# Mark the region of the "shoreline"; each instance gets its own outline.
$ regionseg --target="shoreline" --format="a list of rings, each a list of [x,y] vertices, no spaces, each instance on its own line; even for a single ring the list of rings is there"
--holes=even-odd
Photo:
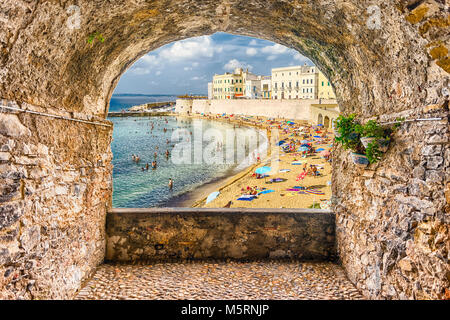
[[[218,208],[227,206],[231,200],[232,208],[309,208],[318,206],[326,209],[330,202],[331,196],[331,165],[316,153],[309,155],[305,158],[301,158],[298,153],[283,153],[280,149],[278,161],[279,169],[290,169],[289,173],[278,172],[270,177],[287,178],[282,183],[268,184],[266,180],[257,180],[253,175],[254,170],[258,167],[267,165],[272,159],[272,148],[280,147],[270,144],[272,126],[267,124],[268,118],[262,116],[256,117],[243,121],[242,116],[236,114],[234,118],[222,118],[218,115],[209,115],[203,116],[194,114],[192,115],[177,115],[181,117],[206,119],[255,128],[262,130],[266,130],[268,139],[267,156],[258,163],[253,164],[237,173],[228,179],[221,179],[208,187],[197,189],[191,193],[191,200],[197,196],[197,201],[186,203],[191,207]],[[274,190],[269,194],[264,194],[251,202],[236,200],[248,186]],[[295,178],[302,172],[300,166],[295,166],[291,163],[299,160],[314,166],[320,166],[321,176],[307,176],[299,181]],[[291,129],[284,133],[280,132],[279,140],[287,140],[291,139],[302,140],[301,136],[307,133],[294,134],[296,138],[292,138],[295,131]],[[327,133],[331,137],[326,137],[322,143],[312,142],[316,148],[328,149],[333,142],[333,137],[332,133]],[[301,186],[318,192],[318,194],[290,191],[295,186]],[[206,198],[214,191],[219,191],[220,195],[207,205]],[[306,127],[309,133],[312,125],[306,121],[296,121],[295,126]],[[288,119],[272,119],[276,125],[286,122]]]
[[[166,204],[172,207],[200,207],[205,204],[207,197],[213,192],[220,191],[238,181],[244,177],[258,166],[270,159],[270,143],[267,150],[268,154],[266,158],[262,159],[260,163],[254,163],[249,165],[235,173],[234,172],[239,165],[229,170],[225,175],[215,178],[210,181],[205,183],[194,189],[177,196]],[[267,140],[270,142],[270,132],[267,128],[263,128],[258,126],[253,126],[249,124],[240,124],[251,128],[255,128],[261,130],[266,130],[267,136]],[[193,119],[205,119],[203,116],[189,116],[172,113],[171,116],[182,117]],[[208,119],[206,120],[221,122],[230,124],[233,122],[230,122],[218,119]],[[228,172],[232,172],[231,176],[226,175]]]

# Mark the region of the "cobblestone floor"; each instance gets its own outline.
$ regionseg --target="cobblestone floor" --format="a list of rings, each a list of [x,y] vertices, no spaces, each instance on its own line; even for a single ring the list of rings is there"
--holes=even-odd
[[[195,300],[218,300],[241,299],[245,300],[268,299],[274,300],[305,299],[364,299],[358,291],[346,277],[341,267],[331,263],[310,263],[265,261],[263,262],[197,262],[175,263],[158,263],[146,265],[119,265],[105,264],[100,266],[93,277],[84,284],[76,299],[119,299],[180,300],[184,299]]]

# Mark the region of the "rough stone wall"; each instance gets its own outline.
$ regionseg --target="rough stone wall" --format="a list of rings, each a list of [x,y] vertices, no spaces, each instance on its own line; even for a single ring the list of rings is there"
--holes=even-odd
[[[166,261],[176,259],[279,259],[283,258],[320,261],[328,261],[336,259],[335,232],[335,217],[333,213],[316,210],[299,210],[281,209],[270,212],[266,210],[232,209],[162,209],[113,209],[108,215],[106,232],[107,236],[106,260],[119,261],[151,260]]]
[[[389,120],[397,113],[415,116],[438,114],[448,117],[450,57],[449,53],[450,21],[448,1],[440,0],[265,0],[161,0],[109,1],[103,0],[51,1],[25,0],[0,0],[0,98],[66,112],[74,112],[105,117],[109,99],[120,76],[134,61],[147,52],[175,40],[222,31],[258,37],[277,42],[296,49],[312,59],[333,84],[341,111],[345,113],[356,112],[362,120],[385,115]],[[373,298],[439,298],[449,286],[448,258],[449,172],[448,133],[444,123],[435,122],[421,124],[406,124],[396,136],[394,147],[376,169],[370,182],[348,163],[347,154],[339,149],[335,153],[334,192],[339,200],[336,204],[339,250],[343,263],[351,279]],[[68,149],[77,147],[63,143],[61,135],[48,143],[48,149],[59,145],[52,157],[56,159]],[[67,288],[63,281],[55,281],[47,288],[49,296],[56,296]],[[100,144],[91,156],[106,154],[108,146]],[[105,37],[105,42],[86,40],[97,33]],[[30,120],[30,137],[38,136],[39,131]],[[8,220],[14,220],[15,214],[10,210],[2,215]],[[49,212],[41,217],[53,222],[55,218]],[[92,214],[102,216],[103,209],[92,209]],[[25,206],[24,215],[33,216],[29,208]],[[86,143],[95,137],[86,133]],[[55,262],[54,267],[63,270],[62,264]],[[45,196],[45,191],[38,191],[35,196]],[[7,198],[14,191],[3,190]],[[17,283],[23,292],[26,284]],[[3,155],[7,165],[12,161]],[[72,221],[68,215],[61,221]],[[94,196],[92,202],[101,199]]]
[[[97,265],[103,261],[105,249],[105,235],[104,230],[106,211],[110,201],[112,188],[109,144],[110,146],[112,127],[103,127],[34,115],[10,112],[4,113],[2,106],[19,107],[15,102],[0,101],[0,299],[40,299],[45,298],[62,299],[69,298],[79,289],[82,279],[89,275]],[[43,112],[49,111],[21,103],[20,108]]]
[[[417,118],[427,118],[442,117],[441,121],[418,122],[404,123],[394,136],[394,140],[390,148],[381,161],[364,169],[358,169],[351,161],[349,153],[339,149],[334,153],[333,174],[333,191],[337,224],[337,234],[339,254],[349,277],[367,297],[376,298],[381,297],[395,299],[438,299],[444,297],[445,289],[449,290],[450,270],[450,238],[449,192],[448,187],[450,162],[448,110],[435,109],[410,111],[399,114],[384,115],[381,119],[390,120],[398,116]]]

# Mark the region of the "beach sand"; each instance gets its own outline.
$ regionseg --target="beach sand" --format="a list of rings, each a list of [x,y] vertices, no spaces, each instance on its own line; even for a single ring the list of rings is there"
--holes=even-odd
[[[191,207],[219,208],[224,207],[231,201],[231,208],[308,208],[314,205],[318,208],[321,203],[323,209],[331,198],[331,164],[316,153],[303,158],[299,153],[284,153],[279,146],[277,150],[257,164],[251,166],[228,179],[220,180],[197,193],[198,199]],[[225,118],[215,115],[204,116],[194,115],[190,117],[207,118],[212,120],[223,121],[239,125],[252,126],[268,130],[268,136],[271,128],[265,117],[256,117],[246,120],[241,116],[235,116],[231,118]],[[317,165],[324,168],[319,168],[320,176],[307,175],[303,180],[295,181],[299,174],[303,172],[303,165],[292,165],[293,161],[306,161],[308,169],[311,165]],[[255,187],[259,189],[274,190],[274,192],[260,195],[252,201],[241,201],[237,199],[247,191],[247,187]],[[259,179],[253,176],[256,169],[263,166],[277,167],[278,162],[278,170],[286,169],[290,172],[270,172],[268,177]],[[285,134],[280,132],[279,140],[290,138],[302,140],[302,135],[290,137],[296,127],[307,125],[301,121],[293,121],[296,123],[289,132]],[[328,141],[323,144],[312,143],[314,148],[322,148],[331,151],[331,146],[334,137],[329,131],[327,135]],[[287,189],[300,186],[309,189],[315,189],[325,193],[322,195],[309,194],[302,191],[287,191]],[[213,191],[219,191],[220,195],[210,203],[206,204],[206,197]],[[267,183],[273,178],[287,179],[283,182]],[[274,125],[284,122],[287,119],[274,119]],[[277,152],[280,160],[272,162],[271,157],[276,158]]]

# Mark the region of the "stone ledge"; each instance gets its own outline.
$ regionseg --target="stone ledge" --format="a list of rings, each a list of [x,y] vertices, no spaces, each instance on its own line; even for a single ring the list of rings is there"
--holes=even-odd
[[[241,260],[264,259],[300,259],[306,261],[327,261],[336,259],[335,230],[335,215],[330,211],[314,209],[244,209],[235,208],[229,209],[213,208],[154,208],[150,209],[113,209],[108,212],[106,224],[107,242],[106,261],[130,261],[143,260],[166,261],[190,259],[234,259]]]

